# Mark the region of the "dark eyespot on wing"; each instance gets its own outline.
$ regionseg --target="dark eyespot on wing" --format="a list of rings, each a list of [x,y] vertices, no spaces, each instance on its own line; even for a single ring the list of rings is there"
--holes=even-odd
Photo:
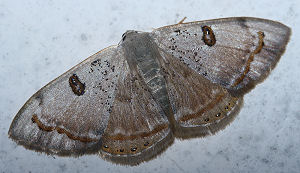
[[[202,29],[203,35],[202,39],[206,45],[211,46],[215,45],[216,41],[214,33],[212,29],[210,28],[212,27],[207,26],[203,26]]]
[[[74,93],[75,94],[79,96],[83,95],[85,91],[85,84],[81,82],[76,74],[73,74],[69,79],[69,84],[72,89],[72,90]]]

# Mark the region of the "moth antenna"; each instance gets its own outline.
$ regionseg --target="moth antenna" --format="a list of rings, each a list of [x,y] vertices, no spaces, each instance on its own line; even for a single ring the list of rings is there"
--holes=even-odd
[[[178,22],[178,24],[183,24],[184,20],[188,17],[184,17],[183,19]]]

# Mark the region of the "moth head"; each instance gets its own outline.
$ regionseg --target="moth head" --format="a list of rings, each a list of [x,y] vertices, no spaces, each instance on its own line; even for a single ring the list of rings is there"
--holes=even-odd
[[[122,34],[122,39],[119,44],[122,44],[124,42],[132,39],[141,33],[143,32],[140,31],[129,30],[127,31],[126,32]]]

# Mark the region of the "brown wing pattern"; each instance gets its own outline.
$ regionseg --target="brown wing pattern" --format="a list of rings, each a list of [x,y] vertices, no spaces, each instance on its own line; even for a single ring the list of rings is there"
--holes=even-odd
[[[227,91],[227,90],[216,84],[214,84],[185,65],[178,60],[173,58],[167,54],[163,54],[164,59],[162,63],[162,67],[166,77],[167,85],[169,92],[169,98],[174,112],[174,116],[177,124],[175,134],[177,137],[184,138],[199,136],[203,136],[214,133],[219,130],[222,129],[233,120],[238,111],[241,106],[243,98],[232,97]]]
[[[107,159],[117,163],[134,165],[146,160],[148,160],[157,155],[173,142],[173,138],[168,120],[160,106],[155,102],[146,86],[138,78],[134,71],[129,71],[128,65],[123,72],[122,77],[119,79],[115,98],[109,120],[107,128],[102,139],[101,155]]]

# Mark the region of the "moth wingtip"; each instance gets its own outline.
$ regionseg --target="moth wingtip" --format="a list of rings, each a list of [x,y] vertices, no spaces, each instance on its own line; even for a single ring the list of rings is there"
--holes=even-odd
[[[285,42],[289,42],[290,38],[292,34],[292,29],[288,26],[285,25],[286,29],[286,34],[287,32],[286,36],[287,34],[287,41]]]
[[[10,128],[7,133],[8,137],[9,138],[14,141],[14,139],[11,128]]]
[[[13,122],[11,124],[9,129],[7,133],[9,138],[15,141],[16,139],[17,141],[16,136],[14,130],[14,126],[15,122],[14,124],[15,120],[13,120]]]

